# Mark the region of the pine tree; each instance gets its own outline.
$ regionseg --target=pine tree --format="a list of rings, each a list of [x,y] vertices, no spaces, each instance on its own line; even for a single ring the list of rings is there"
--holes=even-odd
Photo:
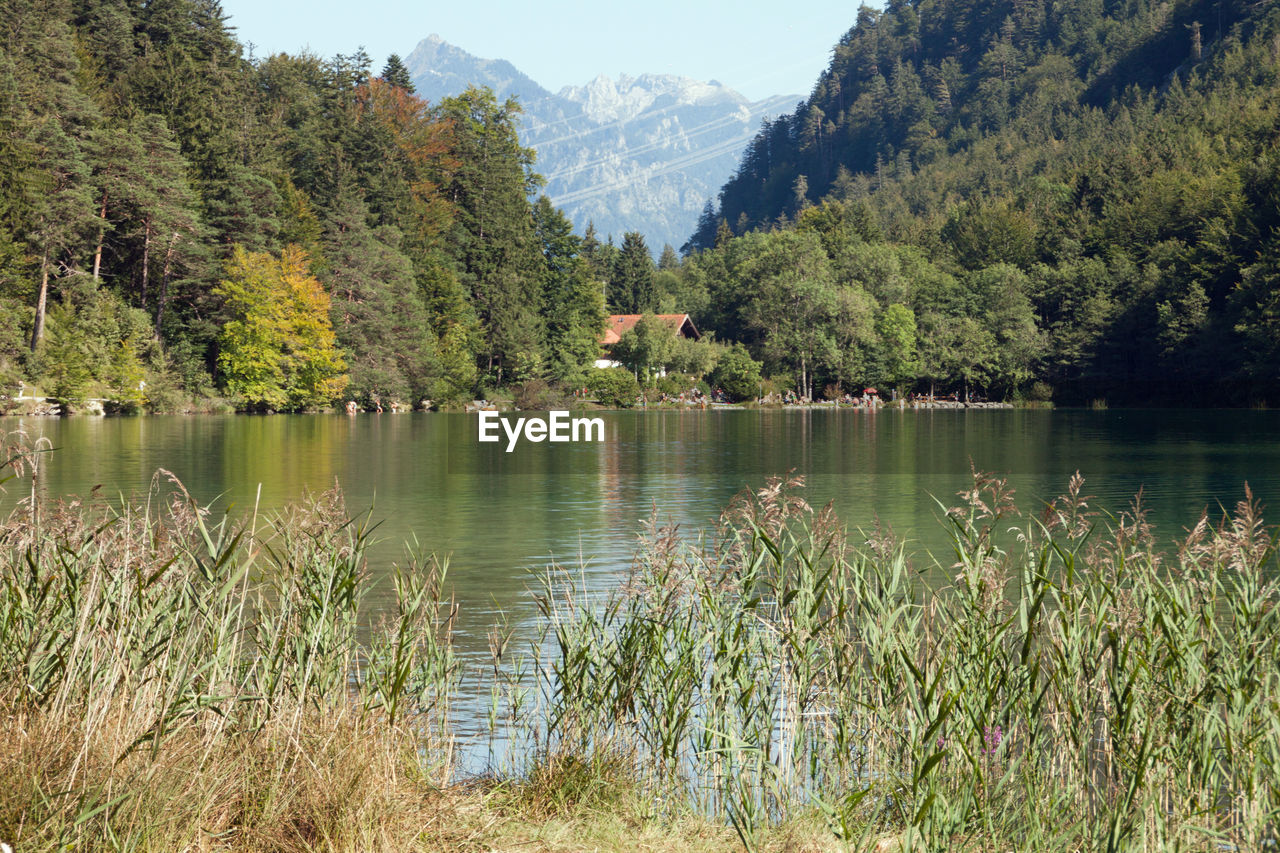
[[[572,224],[564,214],[553,206],[546,196],[540,196],[534,208],[535,226],[542,248],[545,263],[544,278],[544,323],[547,351],[550,357],[548,368],[551,377],[578,384],[584,371],[599,356],[599,340],[604,328],[606,317],[602,292],[591,275],[590,267],[580,251],[581,241],[572,232]]]
[[[610,294],[613,306],[619,313],[636,314],[650,313],[657,310],[658,294],[654,284],[654,264],[642,234],[632,231],[625,234],[621,250],[615,262],[610,284]]]
[[[40,282],[35,304],[35,316],[30,345],[34,353],[43,335],[51,279],[56,275],[56,268],[71,269],[77,266],[77,257],[94,223],[89,167],[80,144],[75,138],[67,134],[55,119],[41,119],[32,135],[36,149],[35,202],[32,214],[33,226],[30,237],[39,258]]]
[[[711,200],[707,200],[701,213],[694,231],[687,242],[681,248],[681,253],[687,256],[696,252],[714,247],[716,243],[718,216],[716,208]]]
[[[349,393],[366,403],[395,400],[413,403],[427,395],[439,372],[435,359],[436,341],[416,283],[412,263],[398,249],[400,233],[389,225],[373,230],[367,223],[368,210],[352,190],[341,195],[322,238],[327,267],[323,277],[331,298],[330,312],[338,342],[347,353],[350,372]]]
[[[669,244],[664,244],[658,263],[658,269],[664,271],[674,271],[680,268],[680,260],[674,248]]]
[[[408,71],[398,54],[392,53],[388,58],[380,76],[386,83],[401,89],[410,94],[414,94],[416,91]]]
[[[453,124],[456,143],[457,166],[448,173],[440,189],[456,210],[451,236],[481,325],[483,368],[492,382],[520,381],[540,374],[545,356],[541,348],[541,263],[528,196],[542,181],[532,170],[534,154],[519,143],[517,123],[521,110],[514,98],[499,104],[491,91],[471,88],[458,97],[444,99],[436,113]]]

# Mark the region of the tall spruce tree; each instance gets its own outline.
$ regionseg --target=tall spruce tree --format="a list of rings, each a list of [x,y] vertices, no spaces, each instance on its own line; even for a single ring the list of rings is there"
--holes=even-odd
[[[551,377],[577,384],[584,372],[598,356],[606,318],[601,290],[593,279],[589,265],[580,252],[581,242],[572,232],[572,224],[563,212],[553,206],[546,196],[540,196],[534,207],[535,226],[544,257],[544,323],[547,351],[549,355],[548,372]]]
[[[658,307],[658,293],[654,283],[654,263],[642,234],[633,231],[625,233],[622,247],[614,262],[609,292],[611,303],[618,313],[633,314],[653,313]]]
[[[383,68],[380,76],[385,82],[413,95],[416,91],[408,71],[398,54],[392,53],[388,58]]]
[[[437,114],[453,123],[457,166],[446,175],[441,190],[457,211],[451,234],[482,328],[481,366],[489,381],[499,384],[539,376],[546,356],[542,349],[541,311],[542,303],[541,258],[535,238],[533,216],[528,197],[542,182],[533,171],[534,153],[520,144],[517,124],[521,110],[514,98],[499,104],[492,91],[470,88],[457,98],[445,98]]]
[[[366,403],[397,401],[414,404],[429,392],[438,373],[435,357],[436,342],[422,298],[415,281],[412,263],[398,249],[401,234],[391,226],[370,229],[367,209],[351,189],[340,194],[337,205],[327,224],[322,243],[327,265],[323,277],[331,298],[330,313],[339,345],[346,351],[350,377],[348,393]]]

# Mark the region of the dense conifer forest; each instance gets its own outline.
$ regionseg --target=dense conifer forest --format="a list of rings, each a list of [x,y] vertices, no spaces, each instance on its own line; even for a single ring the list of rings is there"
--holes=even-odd
[[[592,382],[605,313],[689,313],[706,336],[699,346],[668,341],[646,322],[615,351],[642,382],[665,370],[742,390],[793,388],[816,399],[873,384],[898,390],[1057,400],[1257,404],[1280,396],[1280,8],[1252,1],[891,0],[881,12],[863,6],[807,101],[764,127],[682,251],[648,246],[642,234],[600,235],[588,222],[582,234],[539,191],[535,154],[518,140],[519,104],[478,88],[434,104],[418,99],[399,57],[284,55],[258,57],[240,43],[216,0],[0,0],[0,406],[21,386],[76,406],[95,396],[122,410],[170,411],[229,404],[245,410],[299,411],[340,402],[442,404],[505,392],[527,403]]]

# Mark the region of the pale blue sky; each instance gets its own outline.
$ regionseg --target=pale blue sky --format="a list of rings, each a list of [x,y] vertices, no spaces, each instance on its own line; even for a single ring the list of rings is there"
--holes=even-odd
[[[702,80],[716,79],[753,99],[781,93],[807,96],[819,73],[827,66],[832,46],[855,23],[858,1],[814,0],[799,3],[713,2],[658,0],[632,4],[550,0],[540,2],[440,0],[343,0],[223,0],[223,7],[243,43],[253,43],[258,56],[307,48],[323,56],[352,52],[363,44],[378,70],[391,52],[407,55],[420,40],[433,33],[476,56],[506,59],[552,92],[566,85],[580,85],[600,74],[670,73]]]

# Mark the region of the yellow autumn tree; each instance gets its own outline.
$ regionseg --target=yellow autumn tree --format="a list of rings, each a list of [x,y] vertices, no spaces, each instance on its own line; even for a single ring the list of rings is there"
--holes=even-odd
[[[269,253],[235,249],[224,278],[214,292],[224,298],[232,319],[225,324],[220,339],[219,369],[226,389],[251,409],[293,411],[326,405],[337,399],[347,385],[346,366],[329,317],[329,296],[311,273],[307,254],[296,245],[289,245],[278,258]]]

